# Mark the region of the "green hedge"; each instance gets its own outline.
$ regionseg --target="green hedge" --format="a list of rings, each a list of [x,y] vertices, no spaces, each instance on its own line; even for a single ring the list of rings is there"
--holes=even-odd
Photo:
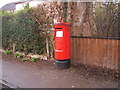
[[[9,13],[4,11],[3,13],[2,11],[2,47],[5,49],[12,49],[14,44],[15,46],[17,51],[22,51],[26,53],[26,54],[30,52],[35,53],[41,54],[45,49],[45,39],[46,37],[42,31],[38,30],[37,31],[38,24],[33,20],[28,16],[30,16],[28,11],[30,10],[22,10],[16,13],[11,13],[11,12]]]

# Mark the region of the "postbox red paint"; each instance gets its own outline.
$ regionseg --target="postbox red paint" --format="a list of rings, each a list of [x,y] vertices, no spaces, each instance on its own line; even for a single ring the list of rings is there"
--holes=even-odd
[[[65,22],[60,22],[62,23],[58,23],[54,25],[54,40],[55,38],[54,45],[55,59],[56,60],[61,61],[70,60],[70,24]]]

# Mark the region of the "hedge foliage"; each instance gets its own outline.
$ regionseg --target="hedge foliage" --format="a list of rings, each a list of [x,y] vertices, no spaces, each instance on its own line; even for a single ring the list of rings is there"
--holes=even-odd
[[[42,31],[38,30],[37,29],[38,25],[34,20],[29,17],[30,16],[29,9],[24,9],[26,10],[22,10],[16,13],[2,11],[2,47],[5,49],[12,49],[15,44],[16,51],[22,51],[26,53],[26,54],[30,52],[33,53],[41,54],[45,49],[46,45],[45,44],[45,39],[46,37]]]

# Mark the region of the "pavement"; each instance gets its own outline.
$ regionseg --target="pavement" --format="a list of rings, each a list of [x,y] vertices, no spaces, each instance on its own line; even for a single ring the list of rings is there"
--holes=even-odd
[[[22,88],[116,88],[118,87],[118,83],[116,82],[114,82],[103,80],[91,78],[87,78],[87,79],[82,75],[81,75],[79,71],[79,73],[74,72],[74,68],[72,67],[68,69],[63,70],[59,70],[55,69],[53,62],[47,61],[41,60],[39,65],[23,62],[21,62],[17,60],[5,60],[5,58],[2,58],[2,79],[8,82],[9,82],[17,87]],[[49,65],[47,64],[50,63]],[[42,63],[43,61],[43,65]]]

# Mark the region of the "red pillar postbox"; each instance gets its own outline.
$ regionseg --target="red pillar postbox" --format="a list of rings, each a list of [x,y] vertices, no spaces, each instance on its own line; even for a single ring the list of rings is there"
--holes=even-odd
[[[57,66],[57,67],[61,69],[68,68],[70,67],[70,24],[65,22],[60,22],[62,23],[58,23],[54,25],[54,29],[55,27],[54,32],[54,36],[55,40],[54,45],[55,59]]]

